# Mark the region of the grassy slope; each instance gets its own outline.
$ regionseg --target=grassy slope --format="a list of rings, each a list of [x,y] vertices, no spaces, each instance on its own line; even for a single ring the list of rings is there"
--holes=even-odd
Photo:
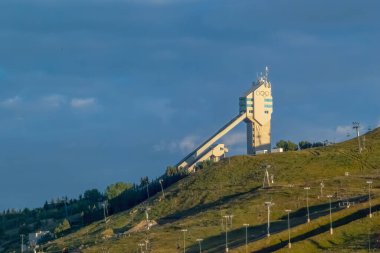
[[[100,252],[104,249],[114,252],[137,252],[137,244],[147,237],[150,241],[150,246],[153,252],[178,252],[182,250],[183,236],[179,229],[187,228],[188,232],[186,236],[188,252],[197,252],[196,238],[204,238],[203,244],[204,252],[223,252],[225,238],[222,225],[222,215],[229,213],[234,215],[232,227],[229,233],[229,240],[232,252],[245,252],[243,223],[249,223],[249,247],[250,251],[257,250],[276,244],[287,239],[286,231],[275,234],[287,227],[284,217],[284,208],[296,211],[292,216],[292,223],[299,226],[292,229],[294,236],[304,234],[322,224],[328,224],[328,212],[327,199],[323,197],[319,198],[319,184],[323,180],[325,184],[324,195],[333,193],[337,196],[333,201],[343,198],[358,196],[367,194],[365,179],[374,177],[374,187],[378,185],[377,177],[380,167],[380,130],[376,129],[366,136],[366,149],[361,156],[357,154],[356,139],[328,147],[293,152],[272,154],[253,157],[249,156],[232,157],[188,177],[167,189],[165,199],[160,200],[160,196],[154,196],[146,204],[150,206],[150,218],[154,219],[160,224],[147,232],[135,233],[128,236],[103,240],[100,234],[106,228],[102,222],[98,222],[58,240],[47,246],[48,252],[61,249],[66,246],[73,247],[85,246],[85,252]],[[109,225],[116,232],[123,232],[144,219],[144,213],[138,206],[135,213],[131,210],[112,216]],[[344,246],[344,239],[338,239],[330,244],[328,236],[324,233],[293,244],[295,249],[307,247],[312,251],[323,250],[325,246],[340,249]],[[273,234],[269,239],[260,237],[265,236],[266,209],[263,203],[271,199],[275,203],[271,217]],[[263,174],[263,167],[266,163],[271,165],[270,173],[275,175],[275,185],[269,189],[261,189]],[[333,220],[342,218],[367,207],[365,202],[352,208],[342,210],[334,208]],[[313,221],[309,224],[302,224],[305,220],[305,184],[310,186],[310,202]],[[360,226],[354,226],[355,221],[340,228],[349,227],[352,235],[361,235]],[[337,229],[336,238],[345,238],[344,234]],[[347,171],[351,176],[344,176]]]

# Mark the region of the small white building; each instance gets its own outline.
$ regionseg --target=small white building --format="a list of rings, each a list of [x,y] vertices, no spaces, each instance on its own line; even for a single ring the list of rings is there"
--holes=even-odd
[[[37,245],[39,240],[44,236],[50,233],[49,231],[40,231],[33,233],[29,233],[28,237],[29,241],[29,246],[32,246],[33,247]]]
[[[283,148],[273,148],[271,151],[271,153],[282,153],[283,152]]]
[[[263,154],[267,154],[268,152],[269,151],[265,149],[263,150],[258,150],[254,153],[257,155]]]

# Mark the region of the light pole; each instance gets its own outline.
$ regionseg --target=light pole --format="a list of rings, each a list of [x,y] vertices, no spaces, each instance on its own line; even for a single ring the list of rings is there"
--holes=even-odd
[[[288,217],[287,216],[288,220],[288,247],[290,250],[291,246],[291,242],[290,229],[290,214],[291,210],[290,209],[286,209],[285,212],[286,212]]]
[[[162,192],[163,198],[165,198],[165,194],[163,188],[163,184],[162,186],[163,179],[160,179],[159,182],[160,183]]]
[[[24,251],[24,234],[19,235],[21,236],[21,253],[25,252]]]
[[[249,224],[246,223],[242,225],[245,227],[245,245],[246,253],[248,253],[248,235],[247,231],[248,233],[248,228]]]
[[[372,212],[371,208],[372,210],[371,199],[371,190],[373,181],[371,180],[370,180],[366,182],[368,185],[368,190],[369,206],[369,218],[372,218]]]
[[[270,207],[274,205],[274,203],[270,201],[266,202],[265,201],[265,205],[267,206],[267,237],[271,236],[270,235]]]
[[[195,240],[199,243],[199,253],[202,253],[202,249],[201,242],[204,240],[200,238]]]
[[[232,219],[233,215],[225,215],[223,216],[226,220],[225,225],[225,252],[228,252],[229,251],[228,246],[228,222],[230,219],[232,225]]]
[[[306,187],[304,188],[306,191],[306,196],[307,212],[307,223],[310,223],[310,219],[309,206],[308,196],[308,192],[310,189],[310,187]]]
[[[139,243],[138,246],[140,247],[141,253],[143,253],[143,251],[144,243]]]
[[[185,238],[186,232],[189,230],[185,229],[180,230],[182,231],[184,236],[183,239],[183,248],[184,246],[183,251],[185,253],[186,253],[186,236]]]
[[[327,195],[327,198],[329,198],[329,208],[330,206],[329,210],[330,224],[330,234],[333,235],[332,219],[332,213],[331,215],[332,211],[331,202],[332,195]]]

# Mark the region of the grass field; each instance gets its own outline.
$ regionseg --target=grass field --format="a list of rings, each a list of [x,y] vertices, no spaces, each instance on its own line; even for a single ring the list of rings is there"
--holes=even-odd
[[[148,240],[148,251],[166,253],[183,252],[184,234],[180,229],[185,229],[186,252],[199,252],[197,239],[202,237],[202,252],[225,252],[225,214],[233,215],[232,222],[228,224],[228,246],[231,252],[246,252],[244,223],[248,223],[248,252],[256,252],[289,251],[287,244],[288,237],[286,209],[292,209],[290,217],[292,226],[291,230],[292,252],[322,252],[326,251],[347,252],[368,251],[368,246],[375,247],[380,218],[376,212],[380,204],[378,197],[380,170],[380,130],[376,129],[366,135],[366,146],[362,153],[358,153],[356,139],[330,146],[300,151],[254,156],[238,156],[225,159],[185,178],[165,190],[165,199],[159,194],[133,209],[111,216],[109,223],[97,222],[44,246],[45,252],[59,252],[65,247],[72,249],[81,247],[83,252],[108,252],[112,253],[140,252],[138,244]],[[148,230],[132,233],[126,232],[146,218],[144,209],[149,207],[149,218],[154,220],[159,224]],[[368,218],[368,179],[373,180],[372,199],[374,215],[372,219]],[[274,184],[266,188],[262,188],[264,170],[270,164],[269,173],[274,175]],[[267,210],[264,203],[271,200],[274,204],[271,209],[271,236],[266,238],[267,222]],[[332,219],[335,227],[333,237],[329,233],[329,203],[328,194],[332,194]],[[309,200],[311,223],[306,223],[306,186],[310,187]],[[114,230],[115,236],[107,239],[102,239],[102,234],[106,228]],[[349,208],[339,208],[339,204],[349,199],[354,204]],[[324,185],[321,195],[321,181]]]

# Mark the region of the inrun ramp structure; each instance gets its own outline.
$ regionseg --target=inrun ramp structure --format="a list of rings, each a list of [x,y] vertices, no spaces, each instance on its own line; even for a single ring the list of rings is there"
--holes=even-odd
[[[268,78],[268,67],[266,67],[264,76],[261,74],[257,81],[253,83],[251,89],[239,98],[239,114],[198,147],[179,162],[176,166],[178,168],[183,168],[192,171],[197,163],[201,161],[223,157],[228,150],[223,144],[214,145],[218,140],[243,121],[247,124],[247,154],[254,154],[270,152],[271,148],[271,116],[273,112],[273,101],[271,88],[271,84]]]

